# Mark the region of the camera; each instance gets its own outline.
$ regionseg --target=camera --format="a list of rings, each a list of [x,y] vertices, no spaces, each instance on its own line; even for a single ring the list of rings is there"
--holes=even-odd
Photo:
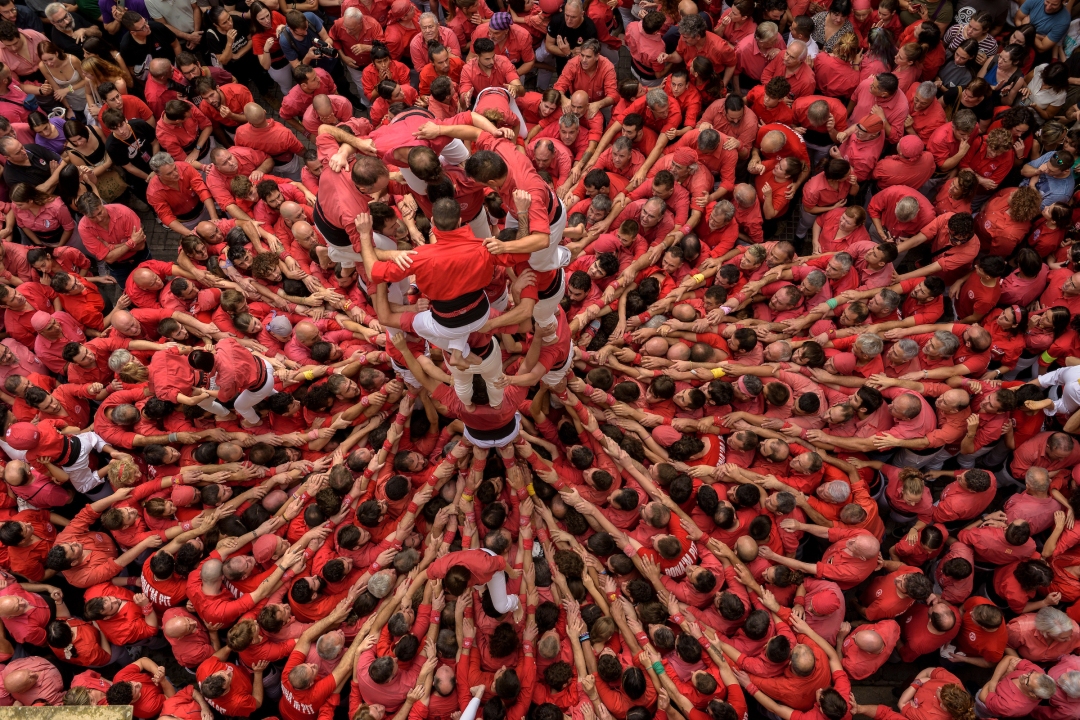
[[[332,47],[320,40],[315,40],[312,49],[313,54],[320,58],[333,59],[337,58],[339,54],[337,49]]]

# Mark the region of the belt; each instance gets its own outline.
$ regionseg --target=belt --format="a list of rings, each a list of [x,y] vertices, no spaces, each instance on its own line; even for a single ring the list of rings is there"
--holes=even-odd
[[[63,438],[64,440],[64,448],[54,462],[57,466],[62,468],[75,462],[79,457],[81,453],[81,442],[77,436],[67,436]]]
[[[496,429],[484,430],[480,430],[467,426],[471,435],[477,440],[492,441],[499,440],[508,436],[516,429],[517,418],[516,413],[505,425]]]
[[[260,390],[265,384],[268,378],[268,375],[265,362],[255,357],[257,368],[257,380],[246,390],[254,392]]]
[[[458,297],[451,300],[431,300],[431,309],[432,315],[440,325],[450,328],[462,327],[482,318],[488,313],[489,305],[486,294],[481,289]]]
[[[352,243],[345,229],[333,225],[324,215],[320,205],[317,201],[313,211],[313,219],[316,227],[320,232],[328,243],[341,247],[351,247]]]
[[[657,76],[651,69],[648,69],[641,65],[632,57],[631,58],[632,69],[643,79],[648,80],[655,80]]]
[[[564,276],[562,268],[559,268],[555,277],[550,285],[546,289],[538,291],[538,299],[540,300],[549,299],[557,295],[562,288]]]
[[[495,348],[495,342],[493,337],[483,349],[479,349],[470,347],[471,351],[479,356],[482,360],[487,358],[491,355]]]

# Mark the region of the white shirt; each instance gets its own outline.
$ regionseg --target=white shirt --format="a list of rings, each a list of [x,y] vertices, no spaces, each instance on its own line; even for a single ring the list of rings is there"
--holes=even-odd
[[[1080,366],[1073,366],[1059,369],[1039,376],[1039,386],[1045,388],[1053,386],[1058,386],[1062,387],[1061,397],[1055,400],[1053,406],[1044,409],[1045,415],[1066,414],[1070,415],[1080,409]]]

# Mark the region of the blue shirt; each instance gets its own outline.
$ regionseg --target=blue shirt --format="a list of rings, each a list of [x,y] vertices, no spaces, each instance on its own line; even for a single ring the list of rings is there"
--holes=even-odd
[[[1059,11],[1051,15],[1046,13],[1043,0],[1028,0],[1020,7],[1020,12],[1028,16],[1030,23],[1035,26],[1038,34],[1044,35],[1054,43],[1058,43],[1065,37],[1071,21],[1071,17],[1064,4]]]
[[[323,28],[323,22],[313,13],[305,11],[304,15],[308,22],[307,34],[302,40],[295,37],[290,29],[286,28],[280,35],[280,46],[285,58],[289,61],[298,60],[302,61],[318,37]]]
[[[1042,195],[1042,207],[1044,208],[1055,202],[1069,203],[1076,183],[1071,172],[1066,178],[1054,178],[1044,174],[1040,175],[1035,187]],[[1055,154],[1052,150],[1027,164],[1031,166],[1037,168],[1051,159]]]

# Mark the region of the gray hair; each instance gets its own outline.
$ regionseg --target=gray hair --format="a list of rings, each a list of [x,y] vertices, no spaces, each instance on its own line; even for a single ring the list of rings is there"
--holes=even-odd
[[[566,113],[560,119],[559,124],[567,128],[580,127],[580,121],[576,114],[570,113]]]
[[[714,212],[719,216],[729,220],[735,216],[735,207],[729,200],[723,199],[717,202],[714,208]]]
[[[621,151],[632,151],[633,147],[632,141],[624,135],[619,135],[612,144],[612,149],[618,149]]]
[[[592,198],[591,206],[596,209],[606,213],[610,212],[612,205],[612,200],[608,195],[598,194]]]
[[[865,355],[873,357],[881,354],[884,347],[883,339],[874,333],[862,333],[855,339],[854,346]]]
[[[127,364],[134,359],[132,354],[128,349],[121,348],[114,351],[110,356],[107,364],[110,370],[117,373]]]
[[[667,205],[665,201],[661,198],[655,195],[646,201],[645,205],[659,203],[659,208],[658,213],[662,215],[667,209]]]
[[[810,271],[804,279],[804,281],[809,283],[810,286],[822,289],[827,281],[827,278],[823,271],[819,269],[815,269]]]
[[[583,3],[579,0],[567,0],[564,6],[564,11],[572,6],[582,10],[584,10]]]
[[[349,8],[345,10],[343,14],[343,18],[348,19],[353,19],[358,20],[362,19],[363,15],[362,11],[358,8],[354,6]],[[424,18],[422,14],[421,19]]]
[[[910,338],[904,338],[895,343],[906,359],[911,359],[917,356],[919,351],[919,347],[918,343]]]
[[[792,40],[792,42],[788,44],[788,48],[794,48],[797,46],[801,47],[800,60],[805,59],[808,53],[807,45],[804,41],[798,40]]]
[[[958,349],[960,345],[959,339],[952,333],[948,331],[936,331],[933,336],[944,346],[943,356],[952,356]]]
[[[1056,693],[1057,687],[1053,679],[1048,675],[1044,673],[1038,673],[1031,676],[1029,680],[1029,686],[1036,697],[1042,700],[1046,700],[1052,697]]]
[[[926,81],[919,84],[916,93],[918,97],[925,99],[936,98],[937,88],[935,84],[931,81]]]
[[[879,292],[877,296],[880,302],[885,305],[891,310],[893,310],[900,306],[903,297],[898,293],[888,288],[882,288]]]
[[[1035,627],[1037,631],[1046,636],[1056,636],[1063,635],[1072,631],[1073,627],[1073,621],[1065,612],[1053,607],[1044,607],[1036,613],[1035,622]]]
[[[1067,697],[1074,699],[1080,699],[1080,671],[1074,670],[1062,674],[1057,680],[1057,685]]]
[[[341,635],[337,633],[328,633],[319,637],[316,643],[316,650],[319,657],[325,660],[333,660],[337,658],[343,649],[343,639]]]
[[[385,570],[381,570],[371,577],[368,583],[368,591],[374,596],[379,599],[386,597],[394,587],[394,576],[393,571]]]
[[[668,106],[668,97],[666,91],[662,88],[651,88],[646,95],[646,103],[650,108],[654,107],[663,108]]]
[[[85,216],[90,216],[97,212],[104,204],[100,197],[92,192],[85,192],[76,200],[77,209]],[[0,150],[4,146],[0,144]],[[3,141],[0,138],[0,143]]]
[[[1036,492],[1046,492],[1050,484],[1050,477],[1047,470],[1037,466],[1032,466],[1025,474],[1025,485],[1030,489]]]
[[[166,166],[175,164],[175,159],[168,153],[163,151],[157,153],[152,156],[148,163],[151,169],[156,172],[161,168]]]
[[[776,37],[778,33],[778,27],[775,22],[767,21],[758,25],[755,34],[755,38],[759,43],[769,41]]]
[[[895,212],[897,219],[903,222],[907,222],[915,218],[919,211],[919,204],[916,198],[908,196],[900,200],[896,205]]]
[[[13,143],[18,144],[21,148],[22,144],[14,136],[5,136],[0,139],[0,152],[6,156],[9,155],[8,149]]]
[[[45,9],[45,16],[49,18],[57,12],[62,10],[68,12],[64,4],[59,2],[52,2],[47,5]]]
[[[579,49],[581,51],[590,50],[597,54],[601,53],[600,52],[600,41],[594,38],[590,38],[581,45]]]
[[[853,260],[850,254],[846,252],[839,252],[833,255],[833,259],[839,263],[844,270],[848,270],[852,267]]]
[[[430,12],[426,12],[419,15],[418,22],[428,19],[433,20],[438,25],[438,17],[434,13]]]

